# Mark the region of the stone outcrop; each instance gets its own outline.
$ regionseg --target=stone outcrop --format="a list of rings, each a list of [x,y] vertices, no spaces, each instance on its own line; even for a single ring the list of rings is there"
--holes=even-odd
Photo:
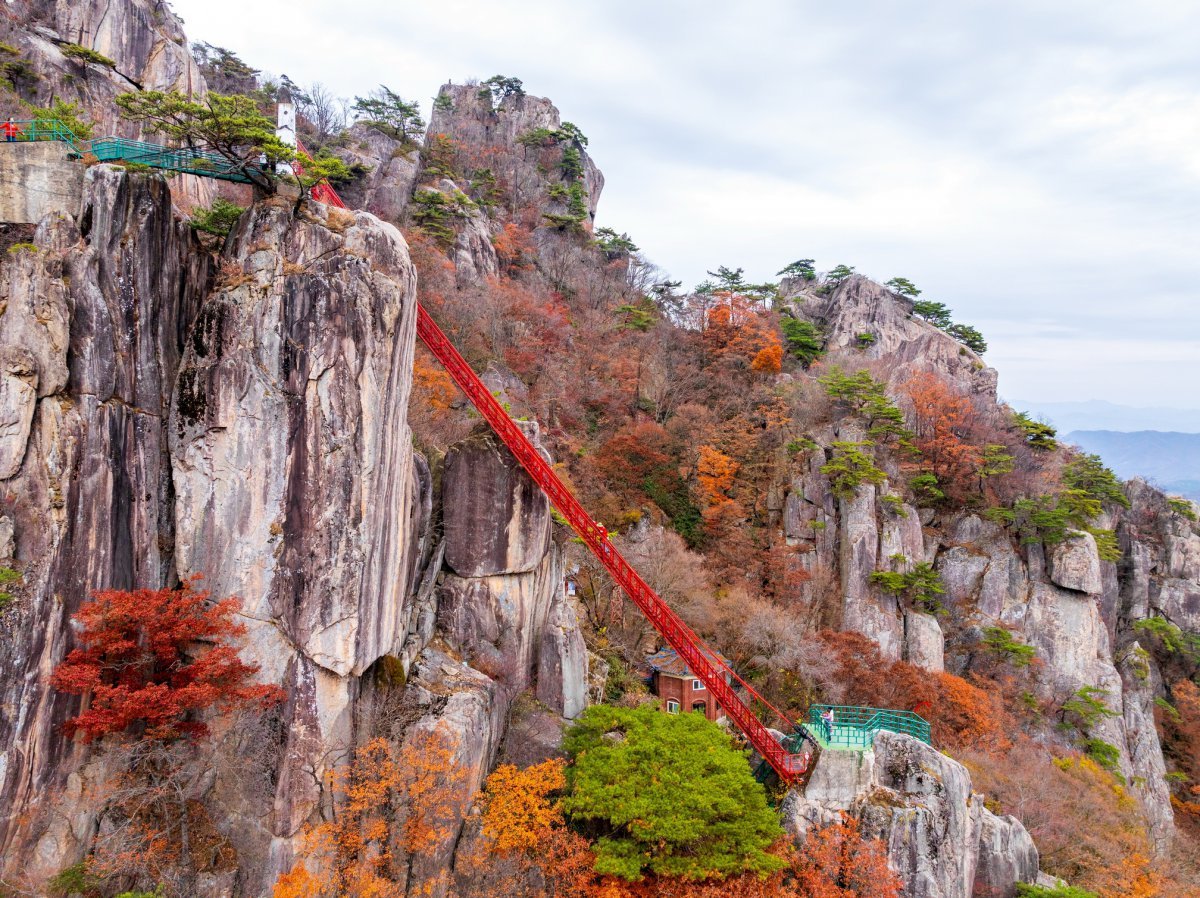
[[[121,120],[112,99],[118,94],[139,88],[150,90],[179,90],[188,95],[204,94],[206,84],[190,54],[180,19],[161,0],[16,0],[8,5],[16,23],[4,38],[38,76],[28,84],[34,102],[46,106],[52,97],[78,103],[91,112],[102,133],[138,137],[137,125]],[[112,61],[112,65],[84,61],[63,52],[71,44],[83,46]]]
[[[206,257],[192,252],[191,231],[173,218],[170,193],[162,178],[126,174],[109,166],[88,169],[80,221],[53,215],[42,222],[34,238],[38,252],[5,254],[0,272],[0,357],[11,361],[5,372],[6,384],[16,363],[21,367],[22,402],[35,401],[29,425],[6,429],[0,511],[13,525],[16,563],[26,579],[20,603],[8,611],[0,651],[0,850],[7,872],[35,876],[56,871],[90,834],[94,812],[81,793],[77,772],[87,757],[84,748],[63,738],[56,726],[77,708],[77,699],[51,691],[47,675],[72,646],[68,619],[95,588],[163,587],[173,578],[175,527],[171,506],[172,476],[165,426],[186,332],[200,304],[209,277]],[[45,797],[66,788],[53,820],[45,820]]]
[[[260,658],[276,674],[294,649],[328,672],[340,676],[361,673],[403,638],[414,534],[408,532],[413,476],[406,415],[415,326],[415,276],[400,232],[370,215],[312,205],[310,216],[293,217],[290,203],[280,201],[256,205],[233,234],[220,288],[208,299],[188,341],[171,418],[180,574],[205,573],[212,591],[242,596],[247,617],[264,623]]]
[[[447,99],[434,107],[429,130],[429,134],[444,134],[453,141],[487,155],[498,151],[510,157],[512,168],[504,173],[511,179],[518,198],[517,206],[532,205],[552,213],[565,211],[565,205],[549,197],[546,159],[542,159],[537,149],[524,147],[517,141],[521,136],[538,129],[557,130],[562,123],[559,111],[548,99],[523,94],[510,94],[496,103],[487,89],[476,86],[451,84],[442,85],[439,94]],[[586,151],[582,151],[583,183],[586,194],[587,224],[593,220],[604,183],[603,176]]]
[[[351,166],[358,165],[368,170],[348,185],[339,188],[340,196],[348,207],[367,211],[386,221],[396,224],[401,222],[409,205],[420,164],[419,152],[415,146],[405,144],[369,127],[358,124],[351,128],[349,146],[339,149],[339,155]]]
[[[85,169],[78,162],[67,159],[67,144],[52,142],[9,144],[0,155],[0,222],[36,224],[52,212],[73,218],[79,213]]]
[[[917,371],[931,371],[953,382],[965,392],[995,398],[997,375],[976,353],[927,322],[912,317],[912,303],[862,275],[852,275],[826,294],[817,291],[815,282],[792,279],[782,285],[793,315],[820,324],[830,350],[852,350],[866,361],[887,359],[889,380],[899,384]],[[861,346],[859,337],[869,333],[873,339],[869,346]]]
[[[861,751],[823,751],[805,788],[788,794],[782,806],[785,827],[802,840],[812,827],[835,821],[844,812],[859,818],[864,834],[882,839],[887,844],[889,865],[902,877],[906,898],[967,898],[987,896],[1013,896],[1016,882],[1034,882],[1038,872],[1038,856],[1030,836],[1014,817],[994,817],[973,793],[966,768],[912,737],[884,731],[877,735],[873,749]]]
[[[512,456],[490,433],[482,430],[451,448],[445,460],[442,499],[447,571],[439,587],[438,629],[474,667],[496,680],[507,700],[533,685],[540,700],[565,717],[575,717],[586,705],[588,658],[574,609],[564,592],[561,555],[550,539],[551,525],[548,501]],[[532,439],[537,440],[536,424],[524,424]]]
[[[1066,539],[1051,548],[1048,559],[1048,571],[1051,581],[1064,589],[1097,595],[1102,592],[1101,564],[1095,540],[1091,533],[1075,531]]]
[[[453,446],[446,456],[443,492],[443,515],[446,538],[446,563],[457,575],[468,578],[531,572],[540,564],[549,546],[551,521],[548,501],[511,455],[487,429],[481,429],[469,440]],[[527,432],[536,439],[536,424],[526,424]]]

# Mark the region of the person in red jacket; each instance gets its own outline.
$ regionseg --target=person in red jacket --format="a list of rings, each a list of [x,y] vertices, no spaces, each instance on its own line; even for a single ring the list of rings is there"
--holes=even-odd
[[[22,129],[9,117],[3,127],[3,131],[7,142],[15,142]]]

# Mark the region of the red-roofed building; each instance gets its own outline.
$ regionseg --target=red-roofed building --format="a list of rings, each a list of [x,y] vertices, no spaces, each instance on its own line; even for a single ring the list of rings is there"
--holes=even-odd
[[[709,720],[718,721],[725,717],[715,698],[673,649],[667,647],[646,659],[651,672],[651,691],[660,698],[661,708],[669,713],[679,713],[683,711],[702,711]],[[731,666],[730,662],[722,655],[702,649],[705,655],[712,659],[714,664]],[[729,683],[729,675],[725,674],[725,680]]]

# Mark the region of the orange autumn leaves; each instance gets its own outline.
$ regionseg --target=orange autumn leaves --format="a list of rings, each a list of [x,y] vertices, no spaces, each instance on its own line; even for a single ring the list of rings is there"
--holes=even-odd
[[[476,837],[464,837],[456,866],[458,898],[503,895],[516,898],[550,895],[560,898],[726,898],[730,895],[764,898],[898,898],[900,880],[888,869],[882,841],[864,838],[856,821],[847,817],[810,832],[801,851],[782,841],[771,850],[786,861],[785,868],[765,878],[750,874],[700,881],[674,877],[650,877],[634,883],[594,872],[595,855],[586,839],[568,827],[557,801],[567,786],[565,761],[551,760],[523,769],[501,764],[489,778],[481,797],[482,813]],[[306,830],[303,846],[309,860],[297,863],[277,881],[272,898],[398,898],[405,894],[405,863],[453,837],[461,774],[454,774],[454,746],[434,733],[397,751],[384,739],[374,739],[356,752],[352,762],[331,775],[331,786],[340,800],[333,818]],[[448,885],[448,871],[437,882]],[[398,815],[390,810],[400,806],[407,808]]]
[[[432,855],[456,833],[466,771],[456,761],[457,742],[438,730],[422,733],[398,748],[382,738],[375,738],[356,751],[351,763],[330,773],[330,790],[336,798],[336,815],[304,831],[303,850],[308,860],[299,861],[276,882],[272,898],[341,898],[350,894],[359,898],[401,898],[406,894],[402,869],[414,860]]]

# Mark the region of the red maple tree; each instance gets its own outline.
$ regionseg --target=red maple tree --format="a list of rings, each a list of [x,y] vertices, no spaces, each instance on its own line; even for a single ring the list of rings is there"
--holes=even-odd
[[[209,710],[228,711],[254,702],[267,706],[285,697],[280,687],[251,682],[259,667],[242,662],[230,640],[243,634],[246,628],[232,620],[240,601],[232,598],[211,604],[208,592],[195,589],[195,578],[176,589],[100,590],[73,618],[82,628],[80,643],[55,670],[51,681],[57,690],[70,694],[91,696],[86,709],[63,725],[68,735],[80,734],[85,742],[137,726],[146,739],[164,741],[204,735],[208,730],[198,715]]]

